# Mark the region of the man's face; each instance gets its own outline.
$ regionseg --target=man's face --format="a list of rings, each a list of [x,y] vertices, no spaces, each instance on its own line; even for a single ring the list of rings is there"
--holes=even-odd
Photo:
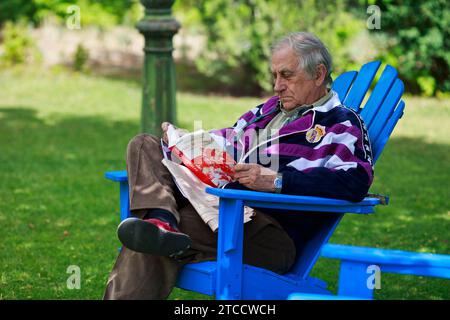
[[[310,104],[317,100],[317,92],[318,88],[315,83],[315,79],[309,79],[305,72],[298,68],[298,57],[288,45],[272,53],[271,70],[274,82],[274,92],[278,95],[286,110],[291,110],[298,106],[305,104]]]

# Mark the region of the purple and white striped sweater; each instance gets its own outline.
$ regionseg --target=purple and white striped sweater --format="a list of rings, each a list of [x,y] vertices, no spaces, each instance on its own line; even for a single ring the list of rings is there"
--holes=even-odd
[[[297,119],[283,126],[278,132],[274,132],[269,139],[258,140],[258,146],[250,150],[253,139],[257,139],[257,132],[265,127],[275,117],[279,108],[279,101],[277,96],[272,97],[266,102],[249,111],[239,118],[233,127],[210,131],[216,141],[226,147],[229,153],[233,155],[236,161],[248,163],[257,163],[270,168],[283,174],[283,184],[282,193],[288,194],[318,196],[357,201],[362,200],[367,193],[373,179],[372,153],[367,131],[360,117],[352,110],[342,106],[337,94],[333,92],[332,98],[322,105],[310,109]],[[247,189],[237,183],[230,183],[226,188]]]

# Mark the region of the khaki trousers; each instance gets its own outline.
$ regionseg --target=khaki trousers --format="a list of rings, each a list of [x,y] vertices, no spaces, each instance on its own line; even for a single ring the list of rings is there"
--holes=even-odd
[[[140,253],[128,249],[123,247],[109,276],[105,290],[104,299],[166,299],[176,283],[177,277],[180,270],[185,263],[215,260],[217,251],[217,235],[206,225],[190,203],[181,195],[174,182],[170,173],[161,162],[163,158],[160,143],[160,139],[152,135],[142,134],[133,138],[128,145],[127,152],[127,170],[129,179],[130,197],[130,209],[133,215],[142,219],[144,215],[144,209],[155,208],[165,209],[173,213],[179,224],[179,229],[190,236],[192,240],[192,247],[177,259]],[[252,220],[244,225],[244,248],[243,259],[244,263],[268,269],[281,274],[287,272],[295,261],[295,246],[292,240],[275,219],[257,210]]]

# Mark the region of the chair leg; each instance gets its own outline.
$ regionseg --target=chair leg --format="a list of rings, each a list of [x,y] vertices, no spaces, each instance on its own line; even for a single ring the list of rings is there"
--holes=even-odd
[[[122,221],[131,216],[129,206],[130,205],[129,200],[129,189],[128,182],[126,181],[121,181],[120,184],[120,220]]]
[[[362,262],[358,262],[342,260],[341,265],[339,279],[338,296],[349,296],[362,298],[367,299],[373,299],[373,291],[368,284],[371,276],[368,272],[369,264]]]
[[[219,219],[217,265],[216,299],[222,300],[238,299],[242,299],[242,282],[243,266],[242,262],[243,250],[243,200],[225,199],[221,198],[219,208]]]

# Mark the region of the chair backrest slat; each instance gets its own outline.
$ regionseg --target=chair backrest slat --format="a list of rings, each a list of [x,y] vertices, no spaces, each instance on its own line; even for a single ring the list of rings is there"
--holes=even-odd
[[[346,72],[339,76],[333,83],[332,88],[338,95],[344,106],[351,108],[359,113],[365,124],[368,129],[368,134],[372,147],[374,162],[378,159],[397,122],[402,115],[405,105],[403,101],[399,102],[404,90],[403,82],[399,79],[397,70],[391,66],[387,65],[384,69],[375,87],[363,108],[360,106],[380,66],[381,61],[373,61],[362,66],[360,72],[352,71]]]
[[[343,101],[343,105],[352,109],[358,112],[361,104],[379,67],[381,63],[380,61],[373,61],[362,66],[351,88],[349,93]]]
[[[396,69],[391,66],[387,65],[384,70],[369,98],[367,102],[360,112],[361,117],[368,128],[371,126],[372,122],[380,108],[384,100],[398,75]]]
[[[344,101],[345,98],[353,81],[357,75],[358,73],[355,71],[349,71],[344,73],[339,76],[333,81],[332,88],[338,95],[340,101]]]
[[[399,119],[402,117],[404,108],[405,108],[405,104],[402,99],[389,119],[387,123],[383,128],[380,134],[375,142],[372,147],[374,164],[382,152],[382,151]]]
[[[372,143],[377,147],[376,144],[381,133],[383,129],[387,123],[399,101],[402,95],[404,90],[404,86],[402,81],[397,78],[391,89],[387,95],[381,107],[378,112],[376,117],[368,128],[369,137]]]

